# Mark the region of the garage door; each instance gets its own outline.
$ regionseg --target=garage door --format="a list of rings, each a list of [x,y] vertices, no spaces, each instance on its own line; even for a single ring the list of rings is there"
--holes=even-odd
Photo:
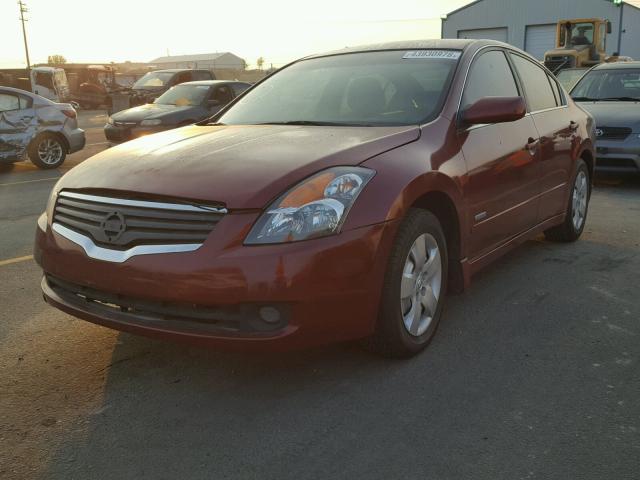
[[[543,60],[545,52],[554,48],[555,44],[556,26],[555,24],[550,24],[546,25],[531,25],[526,27],[525,44],[525,50],[539,60]]]
[[[463,39],[487,39],[500,41],[507,42],[507,27],[501,28],[476,29],[472,30],[458,30],[458,38]]]

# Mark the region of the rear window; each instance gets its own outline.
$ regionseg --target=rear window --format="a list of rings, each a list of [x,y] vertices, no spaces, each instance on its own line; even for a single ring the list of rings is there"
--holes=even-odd
[[[211,80],[212,76],[210,72],[206,71],[193,71],[192,73],[192,77],[194,81],[205,80]]]
[[[223,123],[232,124],[285,123],[307,123],[349,125],[399,125],[418,124],[435,118],[441,109],[461,52],[452,50],[400,50],[392,51],[355,53],[315,58],[300,61],[274,74],[249,92],[218,120]]]

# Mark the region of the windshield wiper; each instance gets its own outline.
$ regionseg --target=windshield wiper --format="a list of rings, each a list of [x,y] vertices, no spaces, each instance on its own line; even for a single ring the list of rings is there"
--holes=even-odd
[[[273,122],[265,122],[257,124],[259,125],[297,125],[320,126],[372,126],[372,124],[360,123],[331,122],[325,121],[296,120],[291,121]]]
[[[601,98],[598,100],[605,101],[640,101],[640,97],[639,97],[620,96],[622,97],[611,97]]]
[[[575,101],[598,101],[599,99],[592,98],[588,97],[576,96],[578,97],[573,97],[571,98]]]

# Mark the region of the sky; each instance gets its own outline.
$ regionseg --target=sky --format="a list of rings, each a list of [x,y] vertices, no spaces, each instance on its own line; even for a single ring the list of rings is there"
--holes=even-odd
[[[353,0],[238,0],[226,2],[211,0],[152,1],[147,0],[24,0],[29,8],[27,27],[31,63],[45,63],[48,55],[61,54],[70,62],[93,62],[150,61],[159,56],[229,51],[245,59],[251,68],[259,57],[263,57],[266,65],[280,66],[304,55],[361,44],[398,40],[440,38],[440,17],[472,0],[395,0],[391,1]],[[26,67],[17,0],[0,0],[0,68]],[[626,0],[639,6],[640,0]]]
[[[29,10],[26,24],[31,63],[47,62],[47,55],[61,54],[70,62],[150,61],[159,56],[229,51],[245,59],[250,66],[254,66],[258,57],[264,57],[266,65],[280,66],[303,55],[355,45],[385,41],[440,37],[440,16],[470,2],[470,0],[396,0],[392,2],[353,0],[325,0],[310,2],[295,0],[250,0],[226,2],[207,0],[181,0],[177,2],[137,0],[24,0]],[[0,68],[26,67],[17,0],[0,0]]]

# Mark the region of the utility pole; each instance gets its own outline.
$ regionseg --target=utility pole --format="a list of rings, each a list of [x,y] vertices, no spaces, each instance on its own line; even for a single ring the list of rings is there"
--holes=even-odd
[[[28,12],[26,5],[24,4],[22,0],[19,0],[18,2],[20,13],[20,18],[22,25],[24,44],[26,57],[27,67],[27,71],[29,72],[31,67],[30,64],[29,54],[26,34],[24,14]]]

